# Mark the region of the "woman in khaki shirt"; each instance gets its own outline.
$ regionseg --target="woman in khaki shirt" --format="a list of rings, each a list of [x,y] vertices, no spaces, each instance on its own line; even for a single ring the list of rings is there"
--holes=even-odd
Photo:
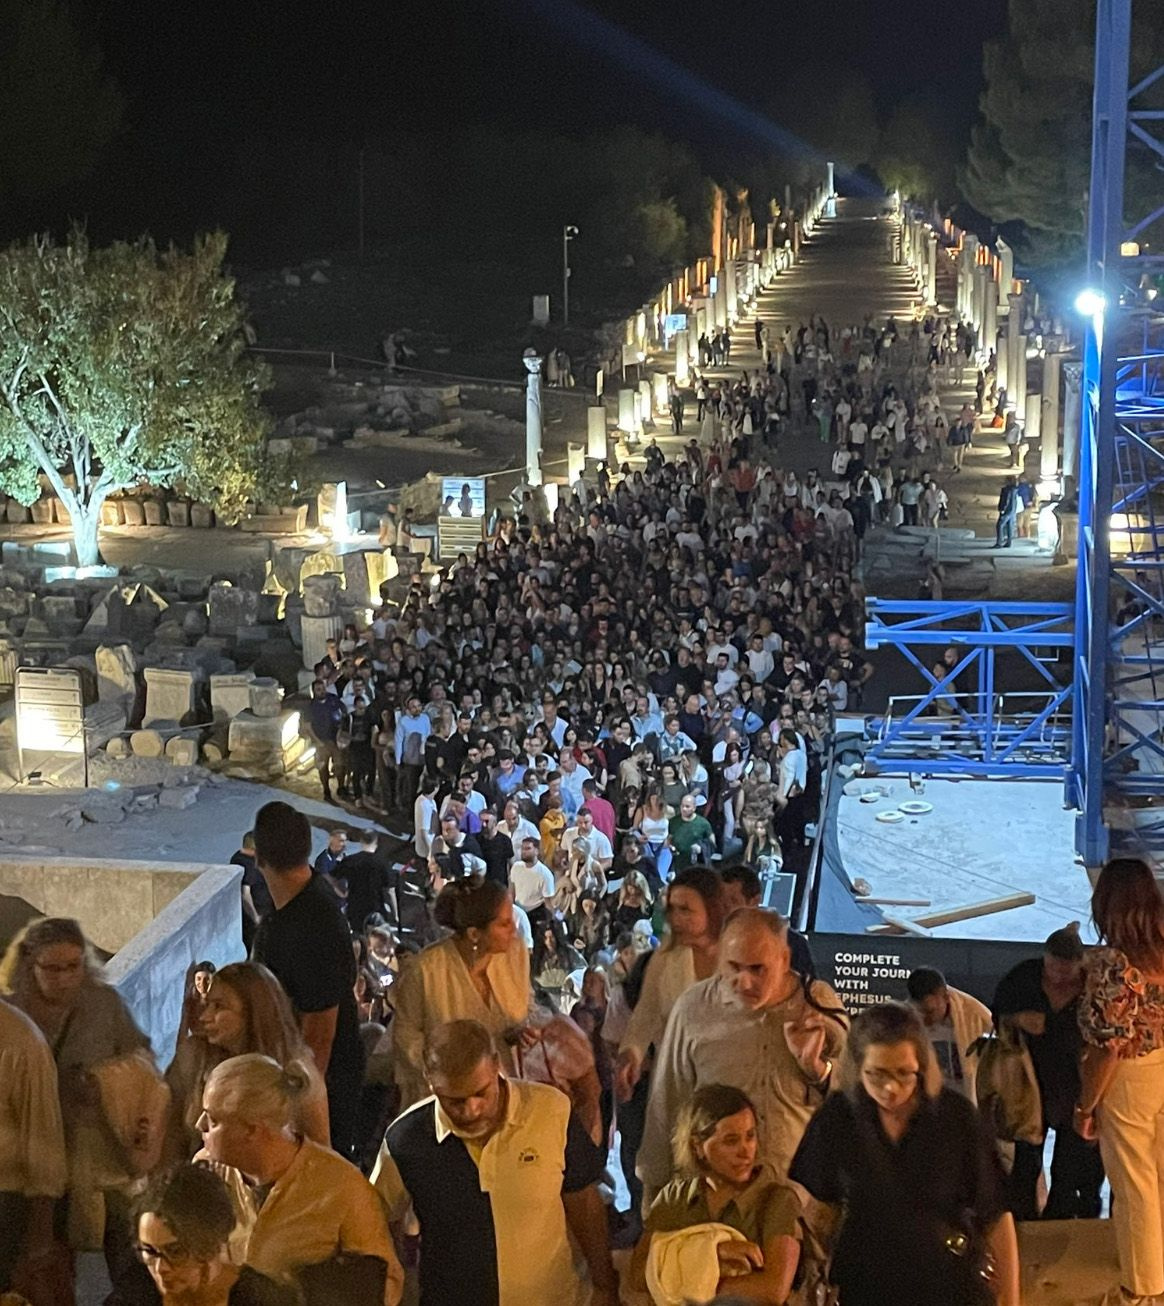
[[[475,876],[448,883],[437,898],[434,914],[437,923],[452,931],[452,936],[426,948],[403,969],[398,984],[392,1034],[401,1112],[430,1094],[422,1063],[425,1044],[431,1031],[450,1020],[473,1019],[486,1027],[502,1049],[503,1069],[509,1074],[515,1073],[512,1046],[519,1038],[532,1046],[537,1034],[525,1032],[531,997],[529,953],[517,933],[509,892],[496,882]]]

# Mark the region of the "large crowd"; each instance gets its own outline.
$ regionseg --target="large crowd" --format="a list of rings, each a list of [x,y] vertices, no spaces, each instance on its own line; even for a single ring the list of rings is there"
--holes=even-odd
[[[1113,861],[1098,879],[1092,911],[1104,947],[1087,951],[1070,925],[1001,981],[990,1009],[928,969],[910,974],[907,1000],[851,1012],[816,972],[809,941],[792,927],[807,893],[811,837],[837,714],[858,711],[873,669],[862,654],[863,593],[851,570],[874,514],[856,507],[885,476],[897,503],[918,466],[937,369],[968,344],[939,323],[832,330],[816,321],[776,338],[759,323],[762,372],[695,387],[700,433],[671,461],[651,442],[642,468],[579,483],[551,515],[534,489],[481,545],[338,639],[318,667],[304,716],[325,796],[411,826],[407,844],[337,821],[320,851],[307,818],[290,803],[267,803],[241,844],[243,961],[190,966],[176,1048],[151,1048],[121,996],[106,984],[78,923],[59,917],[31,922],[0,964],[0,1286],[37,1306],[69,1306],[74,1251],[104,1251],[112,1306],[401,1302],[438,1306],[733,1302],[1018,1306],[1019,1271],[1014,1219],[1096,1217],[1107,1167],[1126,1302],[1164,1293],[1164,1156],[1156,1139],[1164,1053],[1164,906],[1147,865]],[[812,424],[848,461],[802,479],[776,465],[789,423]],[[1049,1194],[1043,1182],[1044,1139],[1055,1136]],[[730,340],[706,353],[727,364]]]

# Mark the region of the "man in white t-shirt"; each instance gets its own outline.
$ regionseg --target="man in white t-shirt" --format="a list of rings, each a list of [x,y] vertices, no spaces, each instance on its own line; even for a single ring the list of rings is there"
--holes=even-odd
[[[598,861],[605,871],[609,869],[613,860],[613,849],[608,837],[594,826],[592,815],[588,807],[584,806],[579,810],[574,826],[566,830],[561,839],[561,848],[569,855],[577,839],[586,839],[592,859]]]
[[[747,662],[753,679],[758,683],[765,681],[772,673],[774,669],[774,660],[772,652],[766,647],[764,636],[757,630],[751,637],[746,655]]]
[[[540,841],[528,837],[521,840],[520,857],[510,867],[509,878],[515,901],[528,915],[532,924],[536,926],[548,913],[547,903],[553,898],[556,887],[553,873],[540,859]]]
[[[848,443],[851,450],[855,452],[863,452],[869,429],[863,417],[859,415],[848,427]]]

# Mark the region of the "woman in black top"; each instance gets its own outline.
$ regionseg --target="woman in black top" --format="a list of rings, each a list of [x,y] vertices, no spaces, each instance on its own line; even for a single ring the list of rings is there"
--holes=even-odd
[[[893,1301],[914,1306],[1019,1306],[1018,1254],[1013,1219],[1005,1207],[1002,1176],[992,1140],[973,1106],[963,1096],[945,1089],[920,1017],[903,1005],[888,1003],[868,1008],[854,1021],[847,1044],[841,1091],[830,1096],[809,1125],[788,1174],[818,1200],[845,1207],[830,1271],[845,1306],[882,1306]],[[985,1275],[987,1256],[994,1265],[989,1279]]]

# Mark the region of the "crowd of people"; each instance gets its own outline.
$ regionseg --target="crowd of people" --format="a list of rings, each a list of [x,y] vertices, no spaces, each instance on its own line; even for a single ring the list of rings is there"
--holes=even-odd
[[[661,914],[647,927],[587,952],[575,938],[553,970],[521,921],[514,890],[482,871],[434,876],[433,940],[419,948],[378,911],[353,919],[354,870],[377,856],[330,846],[313,859],[311,826],[295,808],[276,801],[258,812],[250,846],[268,893],[247,961],[191,966],[177,1045],[164,1076],[124,1000],[105,983],[78,923],[58,917],[32,921],[0,965],[0,1287],[37,1306],[72,1302],[72,1251],[103,1249],[114,1306],[399,1302],[414,1272],[421,1303],[738,1302],[1018,1306],[1019,1268],[1014,1219],[1097,1217],[1107,1170],[1123,1284],[1111,1301],[1147,1302],[1164,1290],[1164,1160],[1156,1134],[1164,1047],[1164,901],[1146,863],[1113,860],[1097,880],[1092,909],[1102,946],[1087,951],[1073,923],[1000,980],[991,1010],[928,968],[910,973],[907,1000],[868,1006],[852,1019],[834,989],[816,977],[809,944],[777,913],[761,907],[762,879],[747,863],[687,864],[664,877]],[[1037,1092],[1015,1099],[1009,1055],[1027,1057]],[[1055,1133],[1049,1193],[1043,1188],[1043,1140]],[[615,1212],[618,1168],[629,1188],[629,1210]]]
[[[851,1012],[815,969],[810,944],[771,903],[786,882],[794,921],[803,903],[824,767],[838,714],[858,711],[873,668],[861,652],[865,597],[853,571],[864,530],[892,505],[931,514],[921,462],[945,424],[935,397],[939,370],[966,366],[974,342],[937,321],[885,327],[756,329],[765,367],[753,377],[697,383],[699,434],[671,461],[651,442],[642,468],[579,483],[552,514],[533,490],[482,544],[336,640],[318,666],[304,717],[325,794],[410,826],[407,861],[374,831],[333,828],[317,853],[308,819],[289,803],[267,803],[241,844],[243,961],[191,966],[175,1048],[151,1047],[74,920],[34,920],[0,964],[0,1283],[36,1306],[70,1306],[74,1250],[103,1250],[113,1306],[399,1303],[415,1275],[420,1306],[730,1302],[1018,1306],[1016,1218],[1096,1216],[1107,1169],[1126,1303],[1164,1293],[1164,1155],[1156,1135],[1164,1044],[1164,904],[1144,863],[1113,861],[1096,883],[1093,916],[1104,946],[1088,952],[1070,927],[1003,979],[989,1009],[930,969],[910,974],[907,1000]],[[835,447],[828,478],[779,469],[781,432],[791,420],[811,424]],[[1032,1093],[1008,1099],[1002,1046],[1029,1063]],[[724,333],[706,344],[708,363],[731,361]],[[1050,1193],[1042,1193],[1044,1139],[1054,1131]]]

